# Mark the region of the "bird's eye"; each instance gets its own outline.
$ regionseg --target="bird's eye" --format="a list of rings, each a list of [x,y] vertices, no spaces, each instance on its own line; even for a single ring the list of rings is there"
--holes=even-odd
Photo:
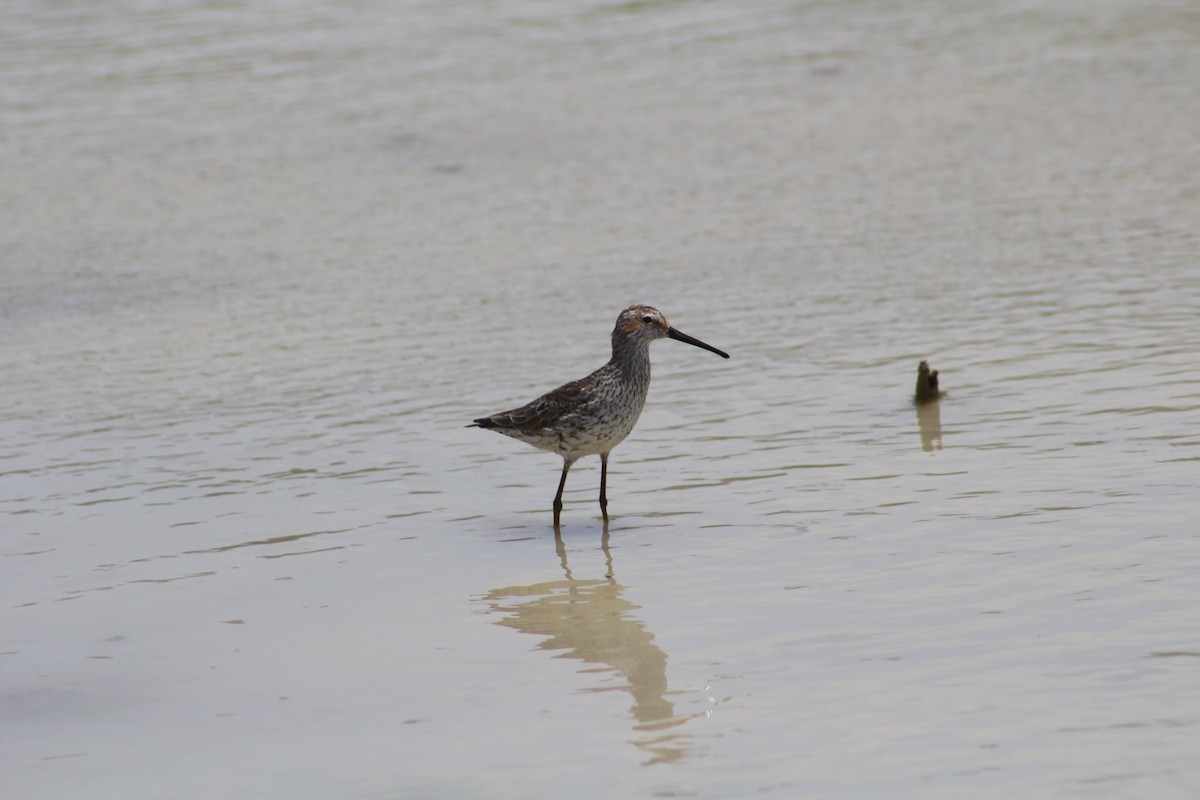
[[[651,324],[654,322],[654,318],[651,316],[647,315],[642,318],[642,321],[647,324]]]

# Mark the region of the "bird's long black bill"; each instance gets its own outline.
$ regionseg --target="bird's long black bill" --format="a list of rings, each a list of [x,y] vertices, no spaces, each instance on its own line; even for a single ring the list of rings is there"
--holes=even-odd
[[[674,328],[670,328],[667,333],[668,337],[684,342],[709,351],[728,359],[729,355],[723,351],[681,332]]]

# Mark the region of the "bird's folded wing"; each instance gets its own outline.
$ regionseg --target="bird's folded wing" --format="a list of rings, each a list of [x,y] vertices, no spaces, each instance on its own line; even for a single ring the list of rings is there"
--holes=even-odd
[[[489,418],[497,427],[533,431],[557,428],[565,417],[578,413],[588,406],[590,397],[594,392],[594,386],[584,381],[574,381],[563,385],[522,407],[494,415]]]

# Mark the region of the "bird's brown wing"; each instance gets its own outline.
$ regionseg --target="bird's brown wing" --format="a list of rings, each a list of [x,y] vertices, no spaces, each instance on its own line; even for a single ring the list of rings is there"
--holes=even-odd
[[[519,408],[474,420],[474,424],[484,428],[518,430],[532,432],[558,428],[565,417],[577,413],[587,406],[590,397],[594,392],[594,385],[585,379],[567,383]]]

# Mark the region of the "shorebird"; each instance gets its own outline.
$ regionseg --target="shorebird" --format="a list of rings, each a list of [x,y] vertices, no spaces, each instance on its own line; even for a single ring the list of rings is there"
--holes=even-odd
[[[468,426],[490,429],[562,456],[563,468],[553,504],[553,525],[559,529],[563,492],[569,470],[580,457],[598,454],[602,460],[599,501],[604,521],[608,522],[606,488],[608,458],[611,451],[627,437],[637,422],[644,405],[651,377],[649,346],[653,340],[668,337],[708,350],[724,358],[729,358],[728,354],[672,327],[660,310],[644,305],[633,305],[620,312],[612,333],[612,356],[609,362],[584,378],[567,383],[519,408],[476,419]]]

